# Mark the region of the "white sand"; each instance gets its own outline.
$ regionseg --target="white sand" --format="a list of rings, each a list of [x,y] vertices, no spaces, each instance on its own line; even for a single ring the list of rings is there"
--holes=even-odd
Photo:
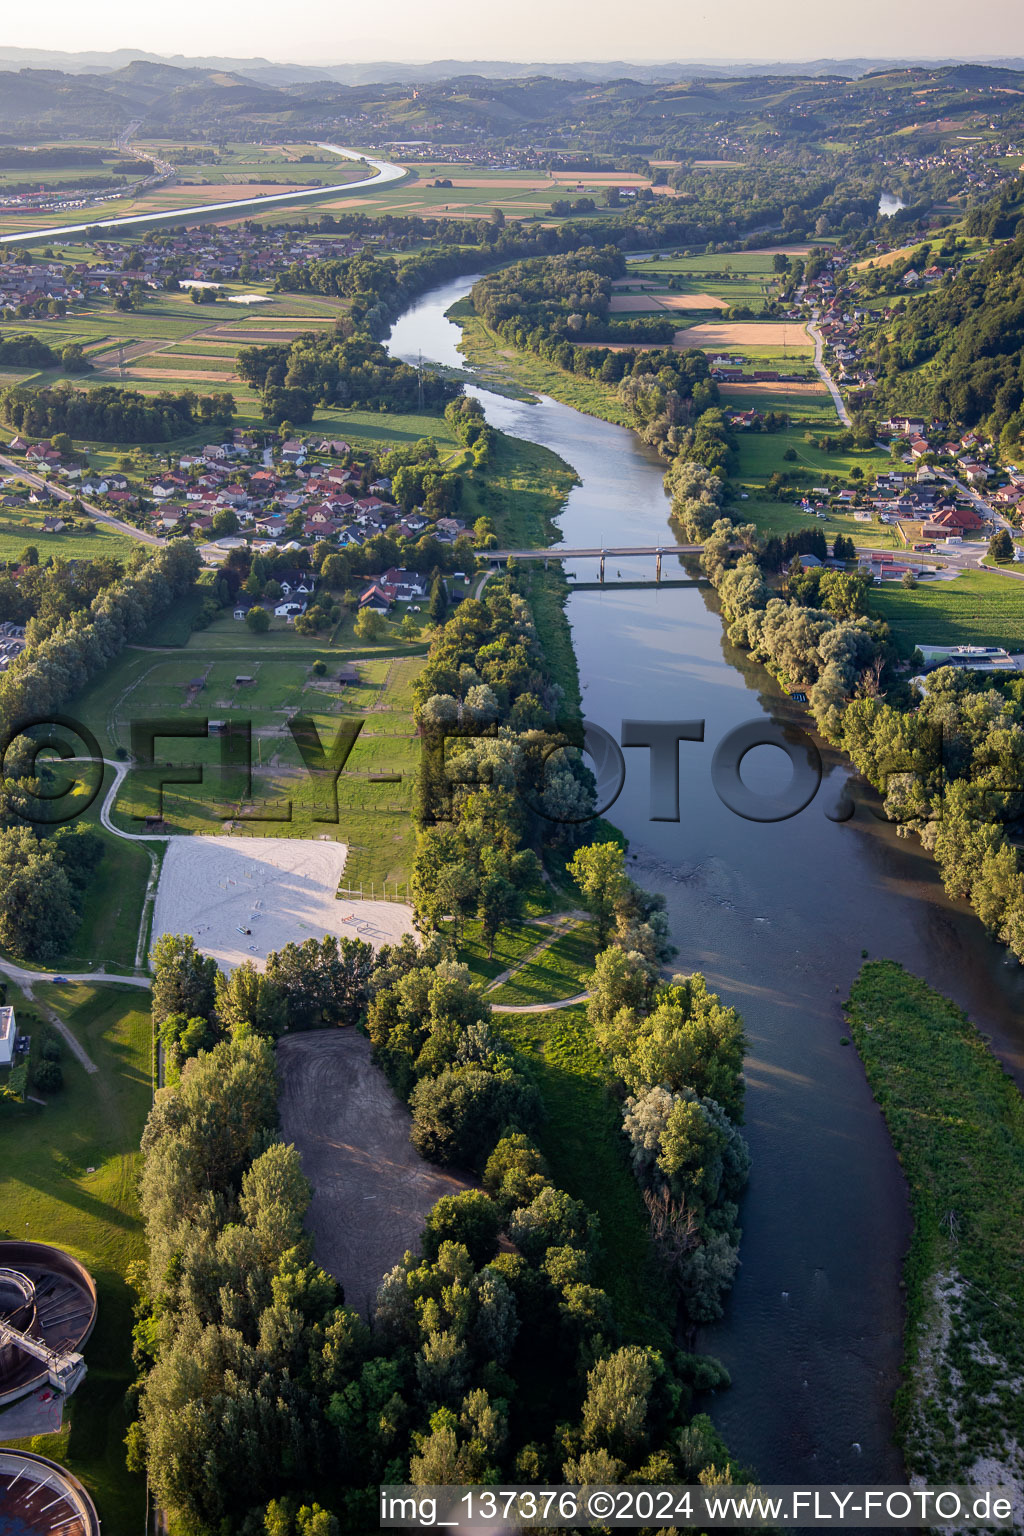
[[[153,941],[165,933],[191,934],[202,951],[215,957],[221,969],[228,972],[246,960],[253,960],[261,970],[269,952],[327,933],[360,938],[376,947],[399,940],[412,926],[412,907],[394,902],[339,899],[335,896],[347,858],[346,844],[306,839],[190,836],[171,839],[164,858],[155,905]]]

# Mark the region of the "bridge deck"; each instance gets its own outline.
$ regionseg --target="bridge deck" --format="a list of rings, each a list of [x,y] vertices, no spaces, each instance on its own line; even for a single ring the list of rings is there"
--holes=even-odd
[[[546,549],[500,550],[482,551],[486,558],[494,560],[505,560],[512,558],[519,560],[538,560],[593,557],[654,556],[665,556],[700,553],[702,546],[697,544],[669,545],[654,546],[613,546],[577,548],[558,545]]]

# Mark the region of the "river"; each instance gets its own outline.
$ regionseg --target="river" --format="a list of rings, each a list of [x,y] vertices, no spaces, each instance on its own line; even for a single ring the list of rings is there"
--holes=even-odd
[[[729,646],[709,590],[658,589],[576,592],[567,603],[587,716],[617,738],[621,719],[705,719],[705,743],[680,746],[680,822],[650,822],[647,750],[626,749],[627,778],[610,816],[630,838],[631,872],[644,886],[665,893],[680,970],[701,969],[721,996],[742,1010],[749,1038],[746,1132],[755,1161],[743,1213],[742,1265],[722,1322],[703,1331],[701,1347],[726,1362],[734,1383],[708,1406],[732,1452],[768,1482],[900,1482],[904,1472],[893,1439],[891,1401],[898,1382],[903,1314],[900,1270],[909,1235],[908,1203],[900,1168],[854,1049],[845,1045],[841,1002],[867,953],[896,959],[966,1008],[1020,1080],[1024,1077],[1024,972],[1007,964],[968,911],[946,899],[931,859],[914,840],[900,840],[861,803],[846,823],[827,817],[849,775],[843,759],[825,749],[823,786],[808,808],[789,820],[771,825],[741,820],[718,799],[709,776],[712,752],[725,733],[740,722],[806,719],[762,670]],[[568,545],[666,542],[669,536],[661,463],[632,433],[547,399],[527,405],[472,387],[495,427],[554,450],[579,474],[558,526]],[[399,357],[465,366],[445,310],[468,291],[472,279],[459,279],[430,293],[396,322],[388,346]],[[754,789],[786,784],[790,771],[781,751],[762,745],[743,762],[743,777]],[[652,578],[653,560],[613,560],[607,574]],[[569,565],[578,578],[596,580],[596,560]]]

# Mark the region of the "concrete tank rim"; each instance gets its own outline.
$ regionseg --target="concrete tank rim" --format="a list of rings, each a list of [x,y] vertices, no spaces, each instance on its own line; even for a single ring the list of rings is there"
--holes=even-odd
[[[60,1464],[36,1452],[27,1451],[12,1447],[0,1446],[0,1458],[9,1457],[40,1468],[58,1476],[82,1503],[89,1525],[87,1536],[100,1536],[100,1523],[98,1514],[88,1491],[76,1476]]]
[[[98,1296],[95,1281],[82,1262],[64,1249],[32,1240],[13,1238],[0,1239],[0,1266],[19,1270],[19,1261],[63,1275],[76,1281],[89,1297],[91,1305],[88,1323],[74,1345],[75,1352],[81,1352],[91,1336],[97,1320]],[[7,1406],[29,1395],[49,1380],[47,1372],[42,1369],[38,1374],[0,1395],[0,1407]]]

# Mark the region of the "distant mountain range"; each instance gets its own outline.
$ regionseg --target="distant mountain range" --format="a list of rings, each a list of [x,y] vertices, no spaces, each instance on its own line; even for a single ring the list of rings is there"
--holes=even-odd
[[[835,76],[856,79],[874,71],[907,68],[938,68],[965,61],[1017,70],[1024,67],[1024,59],[988,55],[967,60],[890,58],[819,59],[810,61],[701,59],[664,62],[634,61],[515,62],[446,59],[429,62],[384,61],[311,66],[251,57],[161,55],[138,49],[73,52],[0,46],[0,62],[14,69],[55,70],[74,75],[115,72],[136,61],[169,65],[182,70],[230,72],[267,87],[328,81],[349,86],[379,83],[427,83],[469,75],[487,79],[516,80],[541,76],[590,82],[626,79],[652,84],[696,79],[750,78],[763,75],[813,78]]]

